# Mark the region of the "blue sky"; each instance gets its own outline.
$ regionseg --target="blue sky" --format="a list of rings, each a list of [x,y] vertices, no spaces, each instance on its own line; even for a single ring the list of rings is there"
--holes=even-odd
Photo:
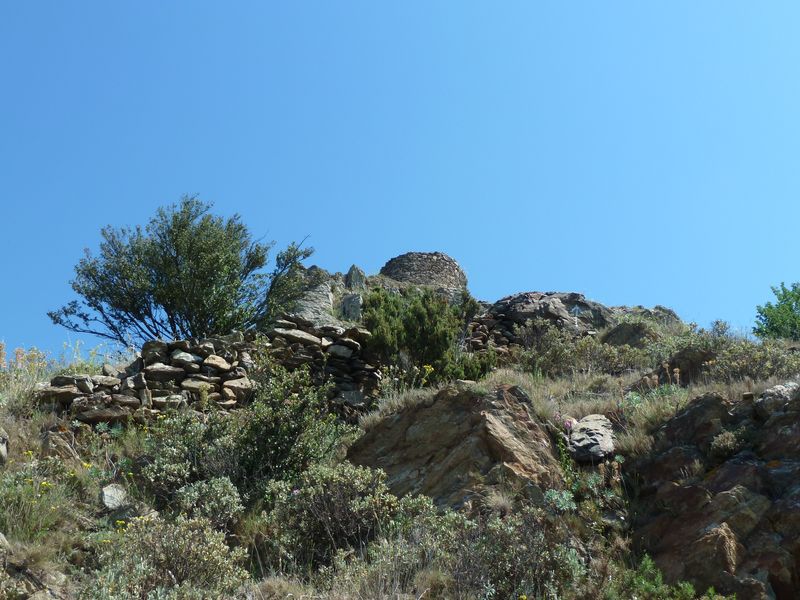
[[[752,326],[756,305],[771,299],[770,285],[800,280],[796,226],[800,212],[800,3],[709,1],[567,3],[437,1],[195,2],[8,2],[0,4],[0,235],[4,256],[0,289],[0,337],[9,347],[34,345],[54,352],[77,337],[51,324],[45,313],[73,298],[68,282],[84,248],[97,248],[101,226],[145,223],[158,207],[191,193],[214,203],[217,214],[239,213],[255,234],[282,244],[307,237],[317,251],[313,262],[330,270],[346,270],[353,262],[374,273],[388,258],[409,250],[441,250],[461,261],[475,296],[489,301],[524,289],[578,291],[607,304],[663,304],[704,325],[719,317],[742,329]]]

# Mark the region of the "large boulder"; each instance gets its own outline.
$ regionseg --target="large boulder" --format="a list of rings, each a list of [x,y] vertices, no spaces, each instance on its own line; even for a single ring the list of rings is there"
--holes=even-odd
[[[568,446],[568,450],[576,462],[587,464],[599,464],[608,458],[613,457],[615,448],[614,443],[614,437],[612,425],[609,419],[603,415],[597,414],[590,414],[578,421],[570,430]]]
[[[551,440],[545,430],[532,414],[529,400],[519,388],[503,386],[490,393],[464,388],[449,387],[420,401],[411,401],[397,412],[386,415],[368,427],[367,432],[349,449],[348,458],[354,463],[384,470],[388,476],[388,484],[395,495],[424,494],[430,496],[438,506],[463,507],[486,485],[513,480],[535,500],[540,500],[545,490],[562,486],[562,478]]]
[[[523,325],[530,320],[541,318],[560,326],[581,332],[606,328],[612,323],[613,315],[610,309],[599,303],[586,299],[582,294],[576,293],[542,292],[522,292],[500,299],[491,306],[489,313],[494,319],[516,325]]]

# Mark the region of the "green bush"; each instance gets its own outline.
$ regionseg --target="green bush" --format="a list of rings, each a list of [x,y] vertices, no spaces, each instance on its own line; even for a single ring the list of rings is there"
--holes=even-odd
[[[91,599],[120,600],[134,598],[146,599],[195,600],[210,598],[233,598],[249,576],[240,566],[246,556],[243,549],[231,549],[226,545],[223,533],[215,531],[209,522],[203,519],[178,519],[174,523],[157,518],[136,518],[118,532],[98,535],[100,570],[93,574],[94,580],[82,594],[82,598]]]
[[[379,530],[394,517],[398,506],[398,499],[388,492],[383,472],[343,463],[335,466],[314,465],[304,472],[296,483],[273,482],[266,494],[268,511],[265,515],[265,547],[261,553],[272,565],[287,564],[303,570],[307,567],[328,564],[339,549],[363,551]]]
[[[577,337],[572,333],[540,317],[517,329],[517,334],[523,341],[524,350],[519,359],[528,371],[551,377],[581,373],[591,374],[600,373],[615,375],[648,368],[651,360],[646,350],[634,348],[626,345],[616,346],[602,343],[594,336]]]
[[[326,410],[326,388],[313,385],[306,370],[289,371],[274,365],[254,378],[258,382],[252,403],[229,415],[213,412],[204,416],[191,412],[174,413],[156,422],[147,434],[147,463],[142,470],[143,479],[151,491],[167,505],[184,485],[226,477],[234,484],[245,503],[249,504],[259,497],[269,480],[294,480],[309,466],[332,455],[354,428],[339,423]]]
[[[789,289],[782,282],[779,287],[771,287],[772,291],[776,298],[776,303],[767,302],[766,304],[757,306],[756,325],[753,329],[753,333],[762,338],[780,338],[794,340],[800,340],[800,283],[793,283]]]
[[[215,528],[223,529],[242,513],[244,509],[237,489],[227,476],[214,479],[192,483],[180,488],[177,493],[177,499],[182,513],[190,517],[202,518],[207,519]]]
[[[433,290],[411,290],[402,294],[390,293],[378,287],[368,295],[364,303],[363,322],[372,334],[367,348],[385,364],[395,364],[404,369],[423,372],[425,365],[430,366],[423,382],[432,383],[460,378],[478,379],[494,366],[494,354],[483,357],[472,356],[463,351],[461,343],[468,321],[477,311],[477,303],[466,293],[459,303],[454,305]]]

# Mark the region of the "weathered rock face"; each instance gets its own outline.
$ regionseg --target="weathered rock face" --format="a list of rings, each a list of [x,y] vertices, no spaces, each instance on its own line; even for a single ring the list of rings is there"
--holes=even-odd
[[[623,322],[614,326],[601,336],[600,341],[607,344],[615,346],[620,346],[627,345],[634,348],[642,348],[649,342],[657,338],[655,331],[646,322]]]
[[[463,271],[455,260],[445,254],[438,252],[410,252],[389,260],[380,270],[380,274],[395,281],[452,290],[466,290],[467,284],[467,278]]]
[[[789,384],[768,390],[757,402],[743,400],[735,403],[717,394],[707,394],[697,398],[658,431],[653,454],[630,467],[641,487],[637,505],[635,536],[640,547],[651,555],[670,581],[686,579],[702,590],[713,585],[718,592],[737,595],[740,600],[763,598],[794,599],[800,586],[800,394],[796,385]]]
[[[521,482],[533,500],[539,500],[546,489],[562,487],[560,471],[549,436],[529,411],[529,400],[519,388],[504,386],[489,394],[449,387],[423,402],[408,406],[371,427],[349,450],[348,457],[354,463],[382,469],[388,474],[388,485],[396,495],[423,494],[431,496],[438,506],[462,507],[483,485],[511,479]]]

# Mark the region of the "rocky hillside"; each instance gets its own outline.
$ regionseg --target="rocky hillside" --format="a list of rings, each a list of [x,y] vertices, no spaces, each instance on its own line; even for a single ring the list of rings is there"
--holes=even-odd
[[[315,284],[296,308],[263,332],[233,333],[205,339],[149,341],[124,363],[46,366],[37,354],[22,355],[0,377],[0,597],[19,598],[474,598],[719,599],[797,598],[800,580],[800,357],[789,344],[740,339],[721,329],[703,331],[685,324],[668,308],[606,307],[577,293],[523,292],[489,303],[469,302],[466,276],[454,260],[441,253],[411,253],[389,260],[378,274],[368,276],[355,265],[345,274],[313,270]],[[392,363],[374,342],[395,339],[389,328],[427,317],[437,331],[415,331],[404,352],[441,348],[446,366],[479,365],[476,380],[458,379],[405,357]],[[370,332],[363,312],[381,309],[390,315]],[[386,302],[397,297],[416,298],[418,304]],[[454,338],[432,336],[453,327]]]

